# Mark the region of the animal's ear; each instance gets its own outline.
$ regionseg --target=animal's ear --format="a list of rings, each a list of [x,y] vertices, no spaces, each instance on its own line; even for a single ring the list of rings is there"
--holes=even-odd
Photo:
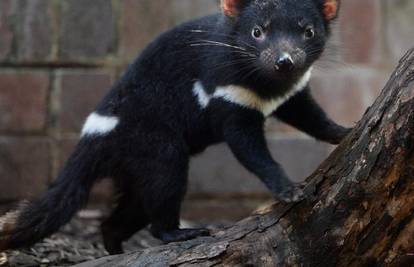
[[[323,15],[327,21],[331,21],[338,17],[339,10],[340,4],[340,0],[322,0]]]
[[[221,6],[224,14],[229,17],[237,17],[242,10],[244,8],[248,5],[251,0],[221,0]]]

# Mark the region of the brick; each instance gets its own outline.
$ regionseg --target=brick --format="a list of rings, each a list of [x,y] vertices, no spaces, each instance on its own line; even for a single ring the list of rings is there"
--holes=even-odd
[[[66,132],[78,133],[80,130],[86,117],[94,110],[96,106],[102,99],[106,93],[110,90],[112,81],[111,74],[105,72],[85,71],[63,71],[58,73],[57,78],[57,83],[61,91],[59,100],[60,108],[58,119],[58,124],[61,131]]]
[[[382,22],[381,1],[375,0],[348,0],[346,1],[342,1],[341,16],[340,17],[341,45],[344,49],[344,60],[349,63],[368,64],[377,64],[382,62],[383,49],[382,40],[383,35],[381,30],[383,27]]]
[[[35,197],[44,191],[47,187],[49,179],[49,164],[50,158],[49,143],[47,139],[43,138],[24,138],[0,137],[0,175],[1,179],[0,184],[0,202],[4,202],[31,197]]]
[[[171,0],[172,7],[171,11],[173,16],[173,23],[176,24],[192,19],[219,12],[220,11],[219,6],[219,1],[192,0]]]
[[[327,73],[321,73],[315,72],[314,78],[311,82],[312,92],[315,97],[320,104],[335,121],[344,125],[351,126],[361,119],[367,108],[372,104],[382,88],[388,76],[383,74],[383,72],[374,70],[367,68],[355,68],[352,69],[348,68],[338,68],[337,70]]]
[[[172,25],[171,20],[171,0],[160,0],[156,1],[148,0],[123,0],[121,3],[121,19],[120,42],[120,49],[122,57],[129,62],[138,55],[139,51],[143,49],[146,45],[162,32],[166,30]]]
[[[17,56],[20,61],[30,62],[37,61],[44,61],[50,58],[52,50],[53,32],[53,16],[52,1],[34,0],[19,0],[17,10],[19,22],[17,48]]]
[[[217,1],[191,0],[160,0],[156,1],[146,0],[126,0],[122,1],[121,32],[120,48],[123,59],[127,62],[138,55],[141,50],[150,42],[161,33],[167,30],[177,24],[194,18],[217,12],[219,5]]]
[[[312,139],[304,138],[273,138],[269,137],[268,140],[269,149],[274,157],[285,169],[290,178],[294,181],[301,182],[314,172],[319,165],[329,154],[333,146]]]
[[[13,37],[14,37],[12,21],[12,0],[2,0],[0,3],[0,62],[8,58],[12,52]]]
[[[361,119],[366,110],[375,100],[383,89],[392,70],[388,69],[376,69],[359,67],[349,68],[342,68],[337,67],[328,71],[327,69],[322,72],[317,69],[314,71],[314,75],[311,81],[311,87],[312,93],[317,101],[333,120],[340,124],[344,125],[351,126]],[[272,118],[267,121],[266,129],[269,134],[286,136],[287,135],[296,136],[304,134],[300,133],[296,129],[278,120]]]
[[[62,3],[62,13],[61,18],[59,56],[64,60],[79,60],[86,61],[92,59],[99,59],[107,56],[113,52],[115,48],[116,41],[115,14],[110,0],[96,0],[92,1],[76,0],[63,0]]]
[[[79,140],[78,138],[61,138],[63,139],[57,141],[56,143],[57,147],[57,164],[54,169],[53,174],[55,178],[58,174],[63,168],[70,155],[73,153],[76,146]]]
[[[217,194],[221,195],[244,194],[265,195],[269,192],[260,181],[260,180],[243,168],[236,160],[229,150],[226,145],[219,145],[210,148],[204,153],[192,160],[190,171],[190,176],[189,193],[191,196],[201,194]],[[330,146],[308,139],[293,139],[269,139],[268,143],[273,155],[282,165],[292,180],[301,181],[314,171],[320,162],[327,156]]]
[[[277,118],[271,117],[272,118],[268,118],[265,125],[265,131],[270,134],[275,135],[297,135],[298,130],[283,122],[278,120]]]
[[[0,72],[0,131],[40,131],[44,129],[46,125],[47,111],[47,99],[49,84],[49,77],[48,73],[42,72],[32,72],[28,71],[20,72]]]
[[[414,20],[413,14],[414,12],[414,1],[392,0],[386,0],[386,18],[387,22],[386,29],[386,33],[387,45],[390,49],[392,60],[390,63],[392,65],[396,65],[401,57],[413,46],[414,42],[414,26],[413,28]]]

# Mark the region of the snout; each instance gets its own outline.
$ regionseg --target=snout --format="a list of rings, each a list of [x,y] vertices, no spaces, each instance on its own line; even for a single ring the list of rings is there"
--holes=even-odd
[[[274,67],[276,71],[285,73],[292,72],[295,68],[295,63],[291,55],[287,53],[284,53],[280,56],[276,57],[274,65]]]
[[[270,48],[263,51],[260,56],[261,68],[271,75],[275,75],[286,77],[290,76],[296,73],[301,71],[305,67],[306,59],[306,54],[300,49],[293,49],[281,51],[278,49]]]

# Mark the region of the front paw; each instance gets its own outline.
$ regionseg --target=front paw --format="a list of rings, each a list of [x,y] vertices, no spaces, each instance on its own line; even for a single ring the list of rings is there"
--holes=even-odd
[[[281,192],[276,193],[276,198],[286,203],[293,203],[298,202],[304,199],[305,198],[305,194],[303,190],[303,185],[301,184],[291,184],[283,189]]]
[[[334,133],[333,137],[328,140],[329,142],[330,143],[334,145],[340,144],[343,139],[353,130],[353,128],[349,128],[341,127],[340,128],[335,130],[335,135]]]

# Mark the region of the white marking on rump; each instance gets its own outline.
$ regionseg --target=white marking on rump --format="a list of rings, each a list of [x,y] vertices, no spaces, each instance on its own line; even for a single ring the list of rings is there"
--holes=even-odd
[[[119,121],[118,117],[112,116],[104,116],[94,112],[89,115],[84,124],[81,134],[82,138],[83,136],[92,135],[104,135],[110,132],[115,129],[119,122]]]
[[[230,85],[221,87],[217,87],[213,97],[217,98],[221,98],[229,102],[260,111],[266,116],[270,115],[279,107],[288,100],[299,92],[305,89],[311,77],[312,69],[309,69],[295,85],[283,96],[277,98],[271,99],[263,99],[253,91],[243,87],[234,85]]]
[[[202,109],[203,107],[203,109],[207,107],[211,99],[211,98],[205,91],[204,87],[201,82],[202,81],[196,81],[194,84],[193,89],[193,93],[197,98],[199,104]]]

